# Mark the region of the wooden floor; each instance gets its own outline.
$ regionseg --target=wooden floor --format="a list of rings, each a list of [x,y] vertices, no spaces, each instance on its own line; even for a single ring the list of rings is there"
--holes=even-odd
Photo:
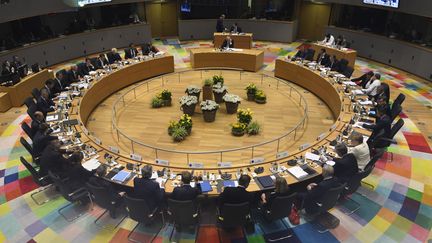
[[[180,83],[176,74],[164,79],[168,83],[161,87],[162,80],[158,79],[151,82],[147,93],[147,84],[136,90],[137,98],[131,93],[125,96],[125,107],[121,101],[117,112],[118,126],[128,136],[144,143],[166,149],[181,151],[213,151],[237,148],[261,143],[279,137],[296,126],[303,116],[303,109],[299,105],[299,95],[292,91],[290,96],[290,86],[283,84],[277,85],[274,78],[265,78],[261,84],[260,76],[252,73],[243,73],[241,81],[239,71],[223,71],[222,74],[225,78],[225,83],[230,93],[237,94],[244,98],[239,108],[250,108],[254,113],[254,119],[262,125],[262,133],[257,136],[251,136],[235,137],[230,134],[230,124],[236,121],[236,116],[226,114],[226,107],[222,104],[213,123],[204,123],[199,107],[193,118],[193,127],[191,136],[181,143],[174,143],[167,133],[167,128],[170,120],[178,120],[181,114],[178,98],[184,95],[185,88],[191,84],[202,86],[202,80],[221,71],[205,72],[203,79],[200,72],[190,71],[182,75]],[[279,142],[279,151],[295,151],[301,144],[315,140],[320,134],[328,129],[333,122],[333,118],[328,108],[315,96],[296,86],[296,88],[307,101],[309,111],[306,125],[297,132],[294,139],[294,133]],[[121,136],[117,142],[117,134],[112,130],[111,123],[112,105],[124,91],[120,91],[103,102],[92,114],[86,127],[108,145],[117,146],[124,151],[132,151],[131,142]],[[222,161],[230,161],[234,163],[248,163],[252,157],[263,157],[267,160],[274,159],[277,152],[277,141],[273,143],[254,149],[253,156],[251,149],[223,154]],[[262,105],[247,101],[244,88],[251,82],[255,83],[268,94],[268,102]],[[170,90],[173,94],[173,106],[157,109],[151,109],[150,104],[151,97],[165,88]],[[163,152],[158,152],[158,157],[183,166],[187,163],[186,155]],[[215,164],[221,160],[219,152],[209,155],[196,155],[190,156],[189,161],[209,163]],[[154,151],[134,144],[134,152],[140,154],[145,158],[152,159],[155,155]]]

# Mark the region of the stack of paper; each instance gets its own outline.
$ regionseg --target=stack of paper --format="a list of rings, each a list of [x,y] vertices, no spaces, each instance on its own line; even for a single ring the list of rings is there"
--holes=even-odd
[[[303,170],[300,166],[296,166],[291,168],[290,169],[289,167],[288,172],[291,174],[297,179],[301,179],[309,175],[308,174],[308,173]]]
[[[318,161],[320,160],[320,156],[309,152],[306,152],[305,157],[307,160]]]
[[[82,164],[82,165],[86,170],[91,171],[99,167],[101,163],[95,158],[93,158],[89,160]]]

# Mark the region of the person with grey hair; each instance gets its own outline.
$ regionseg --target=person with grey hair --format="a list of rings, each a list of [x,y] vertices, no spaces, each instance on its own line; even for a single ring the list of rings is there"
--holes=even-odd
[[[335,146],[335,151],[339,158],[334,158],[335,165],[334,166],[334,175],[342,182],[347,182],[351,177],[357,173],[358,173],[358,169],[357,160],[353,153],[348,153],[348,149],[346,145],[344,143],[340,143]]]
[[[323,195],[327,193],[328,190],[338,185],[338,179],[333,176],[334,172],[333,167],[326,164],[322,170],[322,174],[323,180],[318,183],[310,183],[306,188],[308,192],[300,194],[303,199],[303,203],[305,211],[309,214],[314,214],[318,212],[317,200]]]
[[[370,152],[368,144],[364,141],[363,135],[357,132],[353,132],[350,137],[351,143],[351,147],[348,148],[348,152],[353,154],[355,156],[359,170],[364,170],[364,169],[369,162],[370,160]]]
[[[153,170],[151,165],[145,165],[141,170],[141,178],[135,177],[134,180],[134,189],[133,196],[137,198],[144,199],[147,203],[150,210],[154,210],[162,201],[164,197],[164,193],[165,193],[164,189],[160,188],[158,183],[154,180],[151,179]]]

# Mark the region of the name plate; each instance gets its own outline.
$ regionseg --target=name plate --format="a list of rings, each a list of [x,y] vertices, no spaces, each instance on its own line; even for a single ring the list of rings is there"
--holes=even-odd
[[[337,125],[338,124],[333,124],[330,129],[330,131],[332,131],[336,129]]]
[[[260,157],[257,157],[250,160],[251,165],[252,164],[256,164],[263,163],[264,162],[264,158]]]
[[[102,141],[98,138],[97,139],[95,136],[94,141],[97,145],[102,145]]]
[[[88,136],[89,135],[89,131],[85,128],[83,127],[82,129],[84,134]]]
[[[117,154],[119,153],[119,148],[114,146],[109,146],[109,150],[114,153],[118,153]]]
[[[191,162],[190,164],[189,162],[189,167],[192,168],[204,168],[204,164],[201,162]]]
[[[317,138],[317,140],[321,140],[324,139],[325,135],[326,137],[326,133],[324,133],[320,134]]]
[[[137,154],[130,154],[130,158],[133,160],[138,161],[142,161],[142,156]]]
[[[155,162],[156,164],[165,166],[169,166],[169,161],[167,160],[160,159],[156,159]]]
[[[223,168],[227,168],[232,167],[232,162],[218,162],[217,165],[218,167]]]
[[[276,154],[276,159],[280,159],[285,158],[289,156],[289,152],[287,151],[282,151],[284,152],[280,152]]]
[[[309,147],[310,145],[311,144],[307,143],[302,145],[299,147],[299,150],[303,150]]]

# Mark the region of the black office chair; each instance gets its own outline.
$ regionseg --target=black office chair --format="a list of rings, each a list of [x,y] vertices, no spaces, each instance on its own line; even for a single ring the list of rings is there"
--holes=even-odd
[[[27,113],[33,121],[34,119],[35,121],[34,113],[38,110],[36,105],[33,105],[27,109]]]
[[[307,50],[307,53],[305,57],[305,60],[312,61],[314,60],[315,50],[314,50],[310,48]]]
[[[60,192],[60,193],[66,200],[71,202],[57,210],[58,212],[66,221],[71,222],[85,214],[81,212],[73,218],[69,218],[61,212],[65,209],[69,207],[77,204],[84,205],[88,202],[87,199],[89,200],[92,205],[92,199],[90,195],[86,188],[82,187],[75,190],[69,186],[67,179],[63,180],[57,175],[48,170],[48,174],[51,179],[56,187]]]
[[[168,199],[168,208],[167,212],[171,217],[173,221],[174,226],[172,231],[170,235],[169,242],[171,242],[172,237],[177,228],[189,227],[194,226],[194,232],[197,232],[197,227],[199,224],[199,208],[197,203],[191,200],[187,201],[181,201],[170,199]]]
[[[286,229],[288,230],[291,228],[287,225],[286,225],[283,219],[289,216],[291,212],[292,206],[297,196],[296,192],[291,194],[292,195],[285,196],[281,196],[274,198],[269,209],[263,211],[264,217],[267,221],[271,222],[273,221],[280,220]],[[289,238],[293,236],[290,232],[289,234],[285,236],[279,237],[276,239],[267,239],[271,242],[279,241],[288,239]],[[264,234],[266,234],[263,227],[260,228],[263,230]]]
[[[348,66],[346,66],[344,70],[342,72],[343,75],[348,78],[351,78],[352,74],[353,74],[354,70],[352,67]]]
[[[52,199],[49,199],[49,198],[42,202],[38,202],[35,197],[40,193],[41,193],[51,188],[52,188],[52,182],[49,176],[41,176],[37,170],[22,156],[20,158],[21,163],[25,166],[32,176],[33,181],[39,186],[41,187],[40,189],[34,192],[30,195],[34,202],[38,205],[42,205],[50,201]]]
[[[34,88],[31,93],[34,99],[36,100],[40,97],[41,93],[39,89],[38,88]]]
[[[20,137],[20,143],[24,146],[27,151],[32,157],[32,162],[36,164],[37,165],[39,165],[39,157],[34,154],[32,146],[28,143],[26,139],[22,137]]]
[[[30,108],[32,106],[36,106],[36,104],[33,98],[34,97],[29,97],[25,99],[24,102],[24,104],[28,107],[26,108]]]
[[[122,198],[116,195],[111,194],[107,189],[103,187],[99,187],[87,182],[86,186],[91,195],[92,199],[93,202],[102,208],[106,209],[105,210],[94,222],[96,225],[101,226],[97,223],[108,211],[112,215],[116,215],[116,212],[122,204],[123,202]],[[126,218],[126,214],[125,216],[121,218],[117,224],[115,225],[114,229],[118,227],[122,221]],[[103,226],[102,226],[104,228],[107,228]]]
[[[248,202],[237,204],[231,204],[227,203],[218,208],[217,216],[218,228],[218,236],[221,240],[220,232],[219,228],[228,229],[232,229],[236,227],[241,227],[242,231],[245,232],[245,226],[251,221],[250,212],[250,206]]]
[[[394,137],[404,125],[404,121],[401,117],[391,128],[391,130],[389,136],[390,137],[386,137],[384,133],[378,134],[374,141],[372,145],[373,150],[376,152],[380,152],[385,153],[383,152],[388,150],[386,149],[392,144],[397,144],[397,142],[394,138]],[[389,153],[391,154],[391,161],[393,161],[393,153]]]
[[[152,210],[148,207],[146,200],[134,198],[127,195],[124,198],[128,213],[130,218],[138,222],[138,223],[133,229],[127,236],[128,240],[135,242],[140,242],[130,237],[138,226],[142,223],[146,225],[152,224],[155,219],[156,219],[159,214],[162,218],[162,225],[157,232],[153,237],[150,242],[152,242],[156,238],[160,231],[164,226],[164,219],[162,211],[157,207]]]
[[[398,105],[401,106],[404,101],[406,97],[404,94],[400,93],[397,97],[393,102],[392,106]]]
[[[337,70],[339,73],[343,73],[346,68],[347,67],[349,62],[347,62],[349,61],[345,59],[341,59],[339,63],[339,69]]]
[[[33,136],[34,136],[33,132],[29,125],[24,121],[23,123],[22,121],[21,127],[22,129],[31,140],[33,140]]]
[[[377,161],[383,156],[384,152],[384,150],[378,150],[380,151],[376,151],[375,155],[374,155],[365,167],[362,174],[362,179],[361,183],[368,186],[373,190],[375,189],[374,185],[371,184],[365,181],[363,181],[364,178],[368,177],[374,168]]]
[[[390,112],[391,118],[390,116],[391,122],[392,124],[393,122],[396,118],[402,111],[402,107],[399,105],[393,105]]]
[[[35,73],[39,72],[40,71],[40,67],[38,63],[34,63],[36,64],[31,65],[32,72]]]

